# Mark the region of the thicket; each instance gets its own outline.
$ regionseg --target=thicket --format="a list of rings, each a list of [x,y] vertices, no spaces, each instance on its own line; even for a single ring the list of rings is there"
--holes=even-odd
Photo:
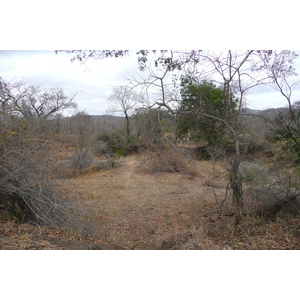
[[[130,131],[131,133],[128,138],[127,131],[127,126],[124,118],[124,126],[118,129],[110,130],[104,126],[97,129],[102,132],[97,134],[93,143],[93,147],[95,154],[102,155],[107,155],[108,154],[120,156],[125,156],[131,153],[138,153],[144,150],[153,150],[162,148],[167,138],[168,134],[173,138],[174,130],[174,121],[166,112],[155,109],[149,109],[145,110],[139,110],[130,117]]]
[[[148,174],[163,173],[163,172],[170,173],[181,173],[186,174],[195,175],[195,166],[193,160],[187,155],[183,152],[178,150],[171,147],[167,147],[151,155],[146,159],[143,162],[139,169],[143,172]]]
[[[1,78],[0,93],[0,203],[0,209],[8,212],[12,218],[18,221],[46,226],[61,227],[78,226],[78,217],[75,206],[65,198],[53,182],[53,176],[47,163],[47,155],[49,155],[49,148],[53,137],[49,131],[43,131],[43,128],[47,128],[50,120],[44,119],[38,119],[34,118],[31,120],[24,116],[20,111],[14,100],[18,97]],[[23,95],[22,109],[26,108],[26,93]],[[32,107],[28,106],[28,111]]]

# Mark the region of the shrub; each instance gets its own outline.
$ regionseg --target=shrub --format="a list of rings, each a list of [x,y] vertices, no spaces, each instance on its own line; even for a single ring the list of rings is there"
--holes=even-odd
[[[284,211],[290,213],[299,213],[300,209],[300,191],[290,190],[290,184],[288,179],[276,182],[270,183],[266,183],[259,185],[254,185],[248,188],[247,192],[251,200],[249,204],[250,209],[257,214],[266,217],[273,220],[280,211]]]
[[[263,181],[266,178],[267,174],[267,168],[263,166],[256,163],[254,163],[245,161],[240,163],[239,170],[242,177],[243,182],[256,183]]]
[[[208,146],[200,146],[195,149],[195,154],[198,160],[216,160],[220,158],[225,155],[225,150],[218,146],[210,146],[206,145]]]
[[[86,149],[84,148],[80,149],[77,149],[71,159],[71,166],[76,169],[81,170],[89,167],[93,164],[93,160],[94,161],[89,148]]]
[[[171,149],[164,149],[160,153],[153,156],[147,159],[142,166],[141,169],[143,172],[152,174],[155,173],[165,172],[174,173],[178,172],[185,173],[192,173],[192,164],[191,160],[186,157],[182,152]]]
[[[125,134],[124,131],[120,130],[116,130],[109,132],[105,132],[98,136],[97,141],[98,144],[102,144],[103,148],[103,154],[104,154],[108,151],[117,152],[117,151],[121,152],[125,152],[127,145],[127,139]]]
[[[74,227],[79,228],[77,220],[78,216],[73,203],[67,201],[54,185],[52,180],[53,176],[51,175],[49,165],[45,162],[49,161],[49,150],[51,143],[50,131],[45,129],[46,123],[24,118],[20,113],[19,107],[12,103],[6,102],[12,100],[12,96],[8,89],[9,98],[2,100],[0,108],[0,209],[6,211],[16,220],[45,226],[60,227]]]
[[[94,143],[92,148],[94,155],[99,156],[100,156],[106,153],[108,149],[108,147],[107,142],[103,141],[104,140],[99,140]]]
[[[0,208],[9,212],[12,217],[19,221],[42,225],[57,227],[63,227],[75,220],[72,216],[75,208],[60,195],[49,179],[49,173],[46,167],[32,157],[23,155],[12,157],[8,160],[2,158],[0,166]]]
[[[123,130],[114,130],[114,131],[102,133],[102,134],[98,136],[97,141],[94,148],[97,154],[115,153],[119,156],[125,156],[130,153],[134,152],[138,152],[140,142],[136,135],[130,135],[129,140],[128,138]]]

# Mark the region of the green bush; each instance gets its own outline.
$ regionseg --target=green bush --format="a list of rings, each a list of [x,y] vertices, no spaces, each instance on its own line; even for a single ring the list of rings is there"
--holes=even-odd
[[[101,141],[105,143],[105,147],[103,149],[103,153],[108,152],[106,151],[116,152],[119,150],[126,150],[127,140],[124,130],[115,130],[110,132],[105,132],[99,135],[97,139],[98,143],[99,142]]]
[[[139,140],[136,135],[130,135],[129,140],[124,130],[116,130],[109,132],[105,132],[99,135],[97,139],[97,143],[98,152],[102,152],[102,154],[111,153],[116,154],[119,156],[126,156],[128,153],[137,151],[139,147]]]

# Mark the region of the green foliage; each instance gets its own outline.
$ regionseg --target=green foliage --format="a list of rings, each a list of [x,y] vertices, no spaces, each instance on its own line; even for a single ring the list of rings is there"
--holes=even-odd
[[[106,146],[105,147],[104,152],[108,151],[115,152],[126,149],[127,143],[127,138],[125,133],[124,130],[114,130],[110,132],[105,132],[99,135],[98,137],[98,141],[102,141],[105,142]]]
[[[26,220],[26,216],[16,209],[13,209],[11,212],[13,219],[18,222],[24,222],[22,221]]]
[[[300,102],[296,102],[290,111],[285,113],[281,111],[277,116],[273,125],[273,134],[269,141],[276,142],[281,141],[285,142],[285,149],[291,151],[292,155],[292,159],[296,165],[300,165]]]
[[[137,136],[133,134],[129,136],[129,140],[124,129],[117,129],[119,130],[114,130],[109,132],[105,132],[99,135],[97,139],[98,143],[102,143],[101,150],[103,154],[110,152],[111,153],[116,154],[119,156],[125,156],[130,152],[134,151],[138,146],[139,141],[138,140]]]
[[[228,99],[225,90],[208,81],[203,81],[199,83],[194,78],[187,76],[182,79],[181,88],[181,95],[182,99],[179,111],[179,116],[177,123],[176,134],[178,138],[184,138],[188,137],[193,141],[205,140],[212,146],[220,142],[224,133],[224,128],[222,124],[215,119],[208,116],[201,115],[201,113],[222,119],[228,121],[236,112],[237,100],[231,92]]]

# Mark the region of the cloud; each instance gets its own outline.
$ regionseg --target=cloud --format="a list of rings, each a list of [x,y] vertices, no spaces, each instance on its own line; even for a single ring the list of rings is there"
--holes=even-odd
[[[262,93],[257,93],[249,95],[246,97],[247,101],[247,105],[249,108],[256,109],[266,109],[280,107],[284,107],[288,106],[288,103],[286,99],[281,95],[279,91],[272,90],[274,91],[266,91]],[[292,95],[292,103],[293,103],[300,100],[300,91],[299,89],[295,89]]]
[[[75,99],[79,106],[79,109],[84,110],[88,113],[93,114],[105,114],[107,107],[106,99],[108,98],[113,86],[124,84],[126,80],[127,73],[137,69],[137,62],[136,57],[128,57],[117,59],[109,58],[101,60],[89,60],[84,66],[78,62],[70,62],[72,56],[64,53],[56,54],[52,51],[0,51],[0,76],[9,79],[15,78],[27,80],[29,84],[40,85],[44,87],[62,87],[68,96],[78,93]]]
[[[71,62],[72,55],[64,53],[60,53],[56,55],[54,51],[36,50],[17,50],[13,51],[0,51],[0,76],[10,79],[15,78],[26,79],[29,84],[40,85],[47,87],[62,87],[67,95],[72,95],[78,93],[75,99],[78,104],[80,110],[84,110],[90,114],[106,114],[106,110],[108,106],[106,101],[110,94],[114,86],[125,84],[127,79],[131,76],[138,77],[145,75],[139,71],[137,58],[133,50],[131,56],[121,58],[91,59],[83,65],[78,62]],[[256,87],[251,90],[247,96],[247,103],[251,108],[262,109],[287,105],[286,100],[277,92],[268,87]],[[299,87],[296,87],[293,96],[293,101],[300,100],[300,94]],[[297,61],[296,67],[300,69],[299,59]]]

